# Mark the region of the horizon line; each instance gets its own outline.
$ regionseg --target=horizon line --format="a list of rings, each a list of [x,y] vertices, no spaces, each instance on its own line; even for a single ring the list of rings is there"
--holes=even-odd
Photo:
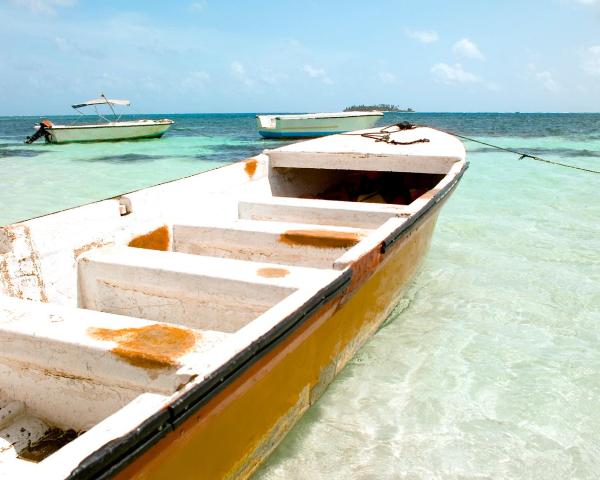
[[[403,112],[383,111],[383,113],[412,115],[417,114],[514,114],[600,114],[600,111],[423,111]],[[259,112],[255,111],[232,111],[230,112],[160,112],[124,113],[120,116],[137,115],[135,116],[146,115],[240,115],[285,114],[317,113],[316,112],[298,111],[263,111]],[[39,118],[57,116],[96,116],[95,112],[87,115],[83,115],[75,113],[52,113],[43,115],[31,114],[0,114],[0,118],[5,117]]]

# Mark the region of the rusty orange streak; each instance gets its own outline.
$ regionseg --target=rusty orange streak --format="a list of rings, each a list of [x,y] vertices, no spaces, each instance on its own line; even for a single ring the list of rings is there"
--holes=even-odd
[[[379,245],[364,254],[351,265],[352,272],[352,276],[350,284],[347,290],[347,294],[351,294],[364,283],[368,280],[368,278],[376,272],[384,257],[381,253],[381,245]]]
[[[348,248],[357,244],[361,238],[360,234],[353,232],[318,230],[288,230],[280,235],[279,240],[285,244],[297,246],[308,246],[320,248]]]
[[[173,367],[178,365],[177,359],[187,353],[194,347],[198,335],[190,330],[168,325],[154,324],[148,326],[133,328],[112,329],[104,328],[91,328],[87,331],[91,336],[97,339],[116,342],[117,346],[111,350],[115,354],[130,364],[140,368],[155,369]]]
[[[245,161],[245,164],[244,169],[250,179],[253,177],[256,171],[257,167],[257,160],[255,159],[250,159]]]
[[[268,278],[279,278],[287,276],[290,273],[289,270],[282,268],[261,268],[257,270],[257,275]]]
[[[170,236],[169,229],[166,225],[164,225],[146,234],[135,237],[128,243],[128,246],[138,248],[166,251],[169,249],[169,240]]]

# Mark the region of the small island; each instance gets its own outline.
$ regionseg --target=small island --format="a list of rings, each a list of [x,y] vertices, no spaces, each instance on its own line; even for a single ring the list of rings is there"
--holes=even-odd
[[[412,108],[402,109],[399,106],[390,104],[378,104],[376,105],[353,105],[344,109],[344,112],[357,111],[373,111],[375,110],[385,112],[393,112],[414,113],[414,110]]]

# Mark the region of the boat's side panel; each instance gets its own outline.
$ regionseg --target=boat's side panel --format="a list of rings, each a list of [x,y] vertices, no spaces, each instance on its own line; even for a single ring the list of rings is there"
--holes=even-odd
[[[156,138],[161,136],[170,128],[171,124],[155,124],[151,125],[127,126],[112,126],[88,128],[84,127],[78,128],[52,128],[48,130],[50,138],[50,143],[92,142],[147,138]]]
[[[264,184],[266,172],[266,157],[261,155],[241,162],[219,167],[209,171],[126,194],[116,198],[97,202],[8,226],[0,227],[0,294],[24,299],[68,305],[72,305],[77,295],[76,259],[81,254],[99,247],[116,244],[126,244],[135,238],[158,229],[169,223],[170,212],[178,211],[178,221],[197,220],[198,216],[196,205],[214,203],[218,197],[219,208],[203,209],[202,220],[213,222],[234,220],[238,215],[238,204],[236,195],[245,195]],[[120,212],[120,203],[127,204],[134,213],[123,216]],[[168,230],[167,242],[172,239]]]
[[[259,134],[264,138],[311,138],[323,136],[344,133],[348,130],[330,131],[315,131],[311,130],[307,131],[295,131],[291,132],[287,130],[261,129],[263,130],[259,130]]]
[[[121,473],[121,478],[149,479],[194,478],[200,479],[247,478],[277,445],[302,414],[315,400],[360,346],[381,324],[390,313],[403,289],[416,271],[428,248],[440,207],[439,203],[383,256],[377,250],[363,259],[371,264],[358,266],[353,274],[353,284],[360,284],[348,300],[339,298],[324,307],[290,335],[266,354],[177,429],[163,437],[157,445],[138,458]],[[375,272],[371,277],[360,279],[361,273],[366,276],[371,272]]]
[[[270,129],[260,128],[259,133],[266,138],[291,138],[314,137],[365,129],[372,128],[380,117],[380,115],[367,115],[363,116],[304,119],[297,119],[277,118],[275,128]]]

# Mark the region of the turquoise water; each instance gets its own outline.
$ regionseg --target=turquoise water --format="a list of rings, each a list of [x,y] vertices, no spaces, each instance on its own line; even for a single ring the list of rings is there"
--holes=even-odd
[[[468,143],[470,167],[457,190],[442,212],[428,258],[391,319],[362,349],[255,476],[259,479],[499,479],[598,479],[600,465],[600,176],[526,160]],[[162,140],[58,147],[20,145],[34,119],[0,119],[0,224],[115,194],[220,165],[274,145],[258,139],[251,115],[198,115],[175,117],[177,128]],[[405,119],[450,130],[507,147],[525,149],[549,159],[600,170],[600,115],[417,114],[408,116],[385,115],[384,123]]]
[[[249,115],[176,115],[171,117],[177,122],[163,139],[83,144],[51,145],[40,142],[25,146],[22,141],[33,132],[32,126],[38,119],[31,117],[0,117],[0,225],[10,223],[91,202],[207,170],[247,157],[273,144],[258,141],[254,125],[254,117]],[[73,122],[78,117],[52,117],[56,123]],[[154,115],[156,119],[165,115]]]
[[[491,152],[470,143],[470,169],[442,213],[426,263],[390,321],[363,348],[256,475],[259,480],[324,478],[331,479],[598,479],[600,473],[600,177],[515,158],[509,154]],[[552,159],[598,169],[600,142],[595,131],[590,135],[558,131],[559,135],[518,137],[477,137],[483,140],[514,147],[532,146]]]

